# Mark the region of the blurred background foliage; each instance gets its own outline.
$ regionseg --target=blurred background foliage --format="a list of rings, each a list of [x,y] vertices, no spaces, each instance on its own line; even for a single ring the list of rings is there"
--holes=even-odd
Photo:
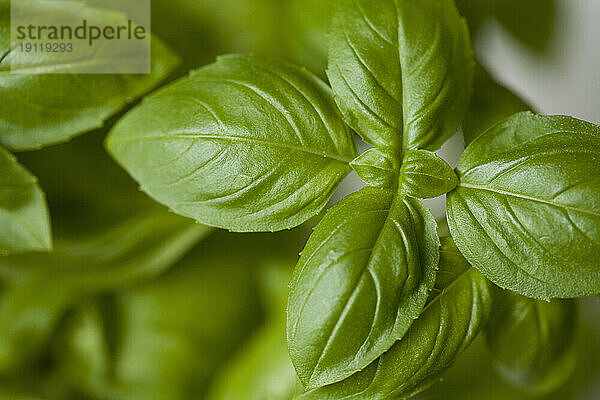
[[[511,34],[520,42],[531,50],[540,53],[546,52],[549,48],[552,37],[559,22],[557,18],[561,17],[557,12],[557,5],[555,0],[455,0],[462,14],[467,18],[472,36],[477,36],[485,23],[491,19],[496,20]]]
[[[285,308],[288,278],[312,226],[310,222],[297,229],[275,234],[235,234],[209,229],[175,215],[147,198],[103,150],[102,139],[118,115],[106,127],[76,139],[69,143],[19,155],[19,160],[37,176],[48,197],[55,235],[55,250],[48,254],[28,254],[0,258],[0,400],[291,400],[299,386],[287,354],[285,338]],[[294,61],[325,78],[327,30],[334,2],[321,0],[152,0],[153,32],[167,42],[183,60],[173,79],[214,60],[218,54],[247,52]],[[509,385],[495,371],[499,361],[492,356],[483,334],[434,388],[421,395],[420,399],[534,400],[581,400],[597,398],[588,387],[600,377],[600,327],[597,298],[580,301],[579,326],[573,334],[573,373],[555,393],[541,395]],[[561,17],[554,0],[456,0],[476,40],[486,22],[497,21],[523,46],[539,56],[546,54]],[[516,111],[531,108],[478,66],[473,99],[463,126],[466,143],[496,121]]]

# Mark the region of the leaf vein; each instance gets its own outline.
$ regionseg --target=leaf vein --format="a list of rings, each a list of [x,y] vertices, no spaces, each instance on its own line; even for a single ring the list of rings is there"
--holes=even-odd
[[[218,140],[238,142],[251,143],[262,145],[269,147],[281,148],[294,151],[306,153],[314,156],[318,156],[324,158],[328,158],[344,164],[349,164],[352,160],[346,158],[341,156],[324,153],[319,151],[290,144],[284,143],[273,142],[265,140],[233,135],[223,135],[205,134],[195,129],[184,130],[179,130],[177,134],[149,136],[130,137],[126,140],[121,138],[118,141],[113,139],[115,144],[127,144],[150,140],[163,140],[182,139],[186,140],[193,139]]]
[[[557,208],[562,208],[571,210],[575,211],[592,216],[596,218],[600,218],[600,213],[567,205],[554,202],[554,201],[537,198],[530,196],[512,192],[493,188],[485,187],[486,186],[464,183],[459,183],[459,187],[476,190],[482,190],[503,195],[519,198],[553,206]]]

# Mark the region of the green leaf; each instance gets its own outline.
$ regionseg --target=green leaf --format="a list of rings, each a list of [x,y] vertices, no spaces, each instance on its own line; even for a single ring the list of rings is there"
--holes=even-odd
[[[428,387],[437,380],[438,375],[451,365],[477,335],[487,318],[491,307],[491,298],[487,281],[480,273],[469,266],[449,238],[445,238],[440,253],[440,268],[435,288],[423,312],[400,341],[396,342],[388,351],[364,370],[341,382],[310,391],[299,397],[298,400],[355,400],[394,400],[410,398]]]
[[[572,375],[577,359],[575,348],[577,310],[575,300],[555,300],[548,302],[531,299],[504,291],[494,301],[494,309],[486,330],[486,336],[498,373],[510,383],[531,393],[540,395],[550,393],[562,385]]]
[[[331,209],[315,229],[301,255],[292,280],[288,305],[288,346],[297,373],[306,387],[312,388],[339,381],[364,368],[389,348],[404,335],[425,304],[429,290],[433,287],[439,254],[439,243],[435,220],[427,208],[417,200],[399,197],[381,189],[367,188],[347,197]]]
[[[215,234],[208,238],[159,279],[101,298],[89,305],[83,303],[67,321],[53,346],[53,352],[59,360],[61,379],[79,393],[94,399],[140,400],[145,399],[204,399],[208,388],[215,375],[254,332],[262,318],[261,302],[256,289],[256,255],[265,254],[265,247],[241,248],[246,242],[226,234]]]
[[[49,216],[45,196],[38,183],[37,178],[17,162],[16,158],[0,146],[0,256],[15,253],[29,251],[48,251],[52,249],[52,237]]]
[[[30,150],[53,144],[64,142],[77,135],[102,126],[104,121],[137,98],[157,85],[171,72],[178,62],[177,57],[155,37],[152,38],[152,74],[77,74],[79,63],[89,63],[88,59],[77,60],[67,65],[14,65],[18,60],[18,50],[10,51],[9,17],[9,0],[0,0],[0,84],[0,144],[12,150]],[[90,7],[83,2],[62,2],[52,8],[56,10],[61,5],[61,18],[77,18],[80,22],[82,13],[95,20],[105,21],[107,25],[122,23],[123,16],[106,10]],[[20,73],[10,73],[10,63]],[[112,55],[121,58],[126,62],[127,55]],[[63,73],[49,75],[50,71]],[[33,8],[32,13],[41,13]]]
[[[370,186],[388,188],[395,187],[396,183],[399,165],[399,158],[391,148],[372,148],[363,153],[351,162],[350,164],[360,178]]]
[[[267,61],[255,57],[234,55],[219,58],[217,62],[194,72],[189,76],[151,95],[116,125],[106,143],[112,156],[140,183],[144,191],[179,214],[193,218],[205,224],[235,231],[274,231],[296,226],[322,210],[338,184],[350,170],[348,163],[357,155],[352,134],[339,115],[327,86],[307,71],[287,64]]]
[[[480,134],[489,128],[515,113],[522,111],[532,110],[534,109],[510,91],[495,81],[481,65],[477,64],[475,69],[473,94],[470,101],[465,118],[462,123],[465,145],[469,144]]]
[[[438,197],[452,190],[458,183],[458,179],[456,175],[448,164],[434,153],[426,150],[410,150],[405,154],[400,173],[400,192],[412,197],[424,199]]]
[[[461,183],[447,198],[447,213],[450,230],[460,250],[470,262],[496,284],[526,296],[541,299],[576,297],[600,293],[600,264],[596,261],[600,250],[600,168],[600,128],[586,122],[563,116],[540,116],[525,112],[516,115],[485,132],[470,144],[461,158],[456,169]]]
[[[211,230],[184,218],[160,211],[135,216],[99,233],[73,240],[56,239],[55,250],[50,253],[37,253],[0,257],[0,285],[3,289],[0,300],[0,372],[5,373],[14,370],[39,354],[59,320],[68,307],[75,303],[83,296],[117,288],[121,288],[152,278],[165,271]]]
[[[466,24],[460,17],[452,0],[424,0],[420,1],[396,0],[371,1],[363,0],[341,0],[335,13],[330,37],[328,75],[339,105],[348,123],[369,143],[375,146],[389,146],[397,149],[420,147],[434,150],[454,134],[467,106],[472,74],[472,57]]]

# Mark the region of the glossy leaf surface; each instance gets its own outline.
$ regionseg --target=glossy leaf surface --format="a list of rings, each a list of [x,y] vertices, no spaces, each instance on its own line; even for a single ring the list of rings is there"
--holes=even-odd
[[[474,339],[486,321],[491,307],[491,297],[486,279],[477,271],[470,267],[450,239],[446,237],[441,248],[440,268],[435,287],[422,314],[413,324],[404,337],[367,368],[344,381],[307,392],[298,398],[302,400],[394,400],[411,398],[431,385],[445,369],[449,367]]]
[[[460,17],[452,0],[425,0],[421,1],[395,0],[372,1],[362,0],[344,0],[339,2],[333,21],[329,47],[328,75],[339,105],[348,123],[369,143],[376,146],[389,146],[397,149],[419,147],[435,150],[455,132],[467,105],[472,73],[472,62],[469,38],[465,22]]]
[[[414,199],[398,197],[381,189],[366,188],[346,198],[331,209],[315,229],[302,253],[292,280],[288,305],[288,347],[298,375],[306,387],[316,387],[339,381],[366,367],[402,337],[421,311],[435,280],[435,271],[439,255],[439,241],[433,216],[423,204]]]
[[[600,293],[600,265],[597,260],[600,249],[600,174],[600,128],[586,122],[563,116],[539,116],[525,112],[516,115],[490,129],[471,143],[461,158],[456,169],[461,183],[448,197],[447,212],[450,229],[457,245],[469,261],[497,285],[530,297],[542,299],[575,297]]]
[[[388,188],[386,189],[394,188],[397,184],[397,176],[399,167],[398,156],[391,148],[372,148],[363,153],[350,163],[350,164],[360,178],[370,186]]]
[[[409,196],[424,199],[438,197],[452,190],[458,183],[458,179],[456,175],[448,164],[434,153],[426,150],[410,150],[405,154],[400,172],[400,185],[399,190]]]
[[[144,191],[179,214],[193,218],[205,224],[237,231],[272,231],[295,227],[321,210],[340,181],[350,170],[349,163],[356,155],[353,137],[338,112],[326,85],[309,72],[291,65],[267,61],[251,56],[225,56],[216,62],[153,94],[117,124],[106,142],[111,154],[140,184]]]

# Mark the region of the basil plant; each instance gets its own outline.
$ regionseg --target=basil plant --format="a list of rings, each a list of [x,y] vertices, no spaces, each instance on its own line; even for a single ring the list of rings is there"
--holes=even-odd
[[[290,286],[287,310],[287,340],[290,356],[304,392],[299,399],[407,399],[431,385],[477,335],[488,320],[492,306],[492,284],[535,302],[584,296],[600,294],[600,267],[595,256],[600,250],[600,127],[569,117],[517,113],[473,136],[455,170],[434,153],[457,129],[469,104],[474,66],[467,27],[452,1],[346,0],[338,3],[331,26],[327,74],[331,87],[303,68],[254,56],[229,55],[146,97],[142,103],[118,122],[106,140],[107,149],[151,197],[176,212],[210,226],[237,232],[277,231],[295,227],[321,212],[341,180],[353,169],[368,186],[334,205],[316,226],[299,258]],[[440,242],[434,217],[419,199],[433,198],[447,193],[447,217],[451,236]],[[496,347],[510,346],[502,323],[491,339]],[[372,148],[358,155],[352,132],[358,133]],[[560,312],[548,307],[548,318],[561,322]]]
[[[320,217],[301,252],[289,284],[285,316],[275,318],[258,333],[253,345],[211,392],[214,399],[250,398],[226,386],[230,380],[252,388],[252,399],[313,400],[392,400],[413,398],[440,381],[442,375],[482,332],[497,371],[509,382],[532,393],[547,394],[567,380],[575,367],[577,297],[600,295],[600,127],[568,116],[540,115],[492,80],[474,60],[468,28],[453,0],[337,0],[328,35],[327,82],[301,66],[250,54],[228,54],[149,94],[115,121],[104,143],[109,155],[135,180],[143,192],[178,216],[163,215],[179,244],[154,270],[173,264],[213,227],[240,233],[283,231]],[[131,257],[128,279],[113,279],[101,266],[122,272],[120,258],[99,259],[91,265],[101,284],[81,272],[64,271],[65,260],[80,266],[83,256],[45,257],[53,247],[48,206],[38,179],[8,151],[30,150],[65,141],[96,127],[159,84],[175,67],[179,60],[158,38],[153,38],[153,74],[145,76],[11,75],[0,61],[0,143],[9,150],[0,149],[0,253],[5,256],[6,272],[32,260],[18,253],[36,251],[35,265],[58,265],[51,270],[69,277],[69,291],[79,296],[115,289],[145,272],[137,257]],[[84,380],[80,392],[135,398],[106,372],[82,354],[94,353],[74,340],[83,332],[106,329],[95,301],[74,305],[61,297],[50,312],[49,324],[58,324],[58,309],[75,308],[65,329],[63,361],[72,363],[63,369]],[[251,367],[262,354],[273,361],[269,372],[286,380],[277,396],[261,391],[257,382],[269,381]],[[462,125],[466,147],[455,169],[435,153]],[[340,183],[353,170],[365,185],[323,212]],[[445,196],[449,234],[440,238],[438,222],[422,200]],[[159,245],[132,234],[131,245],[146,245],[148,254],[163,253]],[[172,278],[191,296],[196,275]],[[144,299],[163,287],[159,284],[133,292]],[[355,133],[369,148],[358,154]],[[51,275],[44,271],[36,281],[40,289]],[[137,299],[133,294],[118,294],[119,303]],[[179,216],[197,221],[204,227],[188,226]],[[34,337],[41,344],[50,334],[45,330]],[[177,393],[179,388],[160,386],[161,393]],[[6,15],[8,1],[0,0],[0,15]],[[167,293],[161,304],[180,301]],[[151,215],[142,227],[160,223]],[[33,102],[29,93],[46,88]],[[72,251],[58,239],[59,251]],[[187,314],[176,321],[192,325]],[[149,360],[143,348],[134,356]],[[64,111],[56,115],[47,110],[54,106]],[[10,44],[0,41],[1,54]],[[196,365],[182,353],[186,365]]]

